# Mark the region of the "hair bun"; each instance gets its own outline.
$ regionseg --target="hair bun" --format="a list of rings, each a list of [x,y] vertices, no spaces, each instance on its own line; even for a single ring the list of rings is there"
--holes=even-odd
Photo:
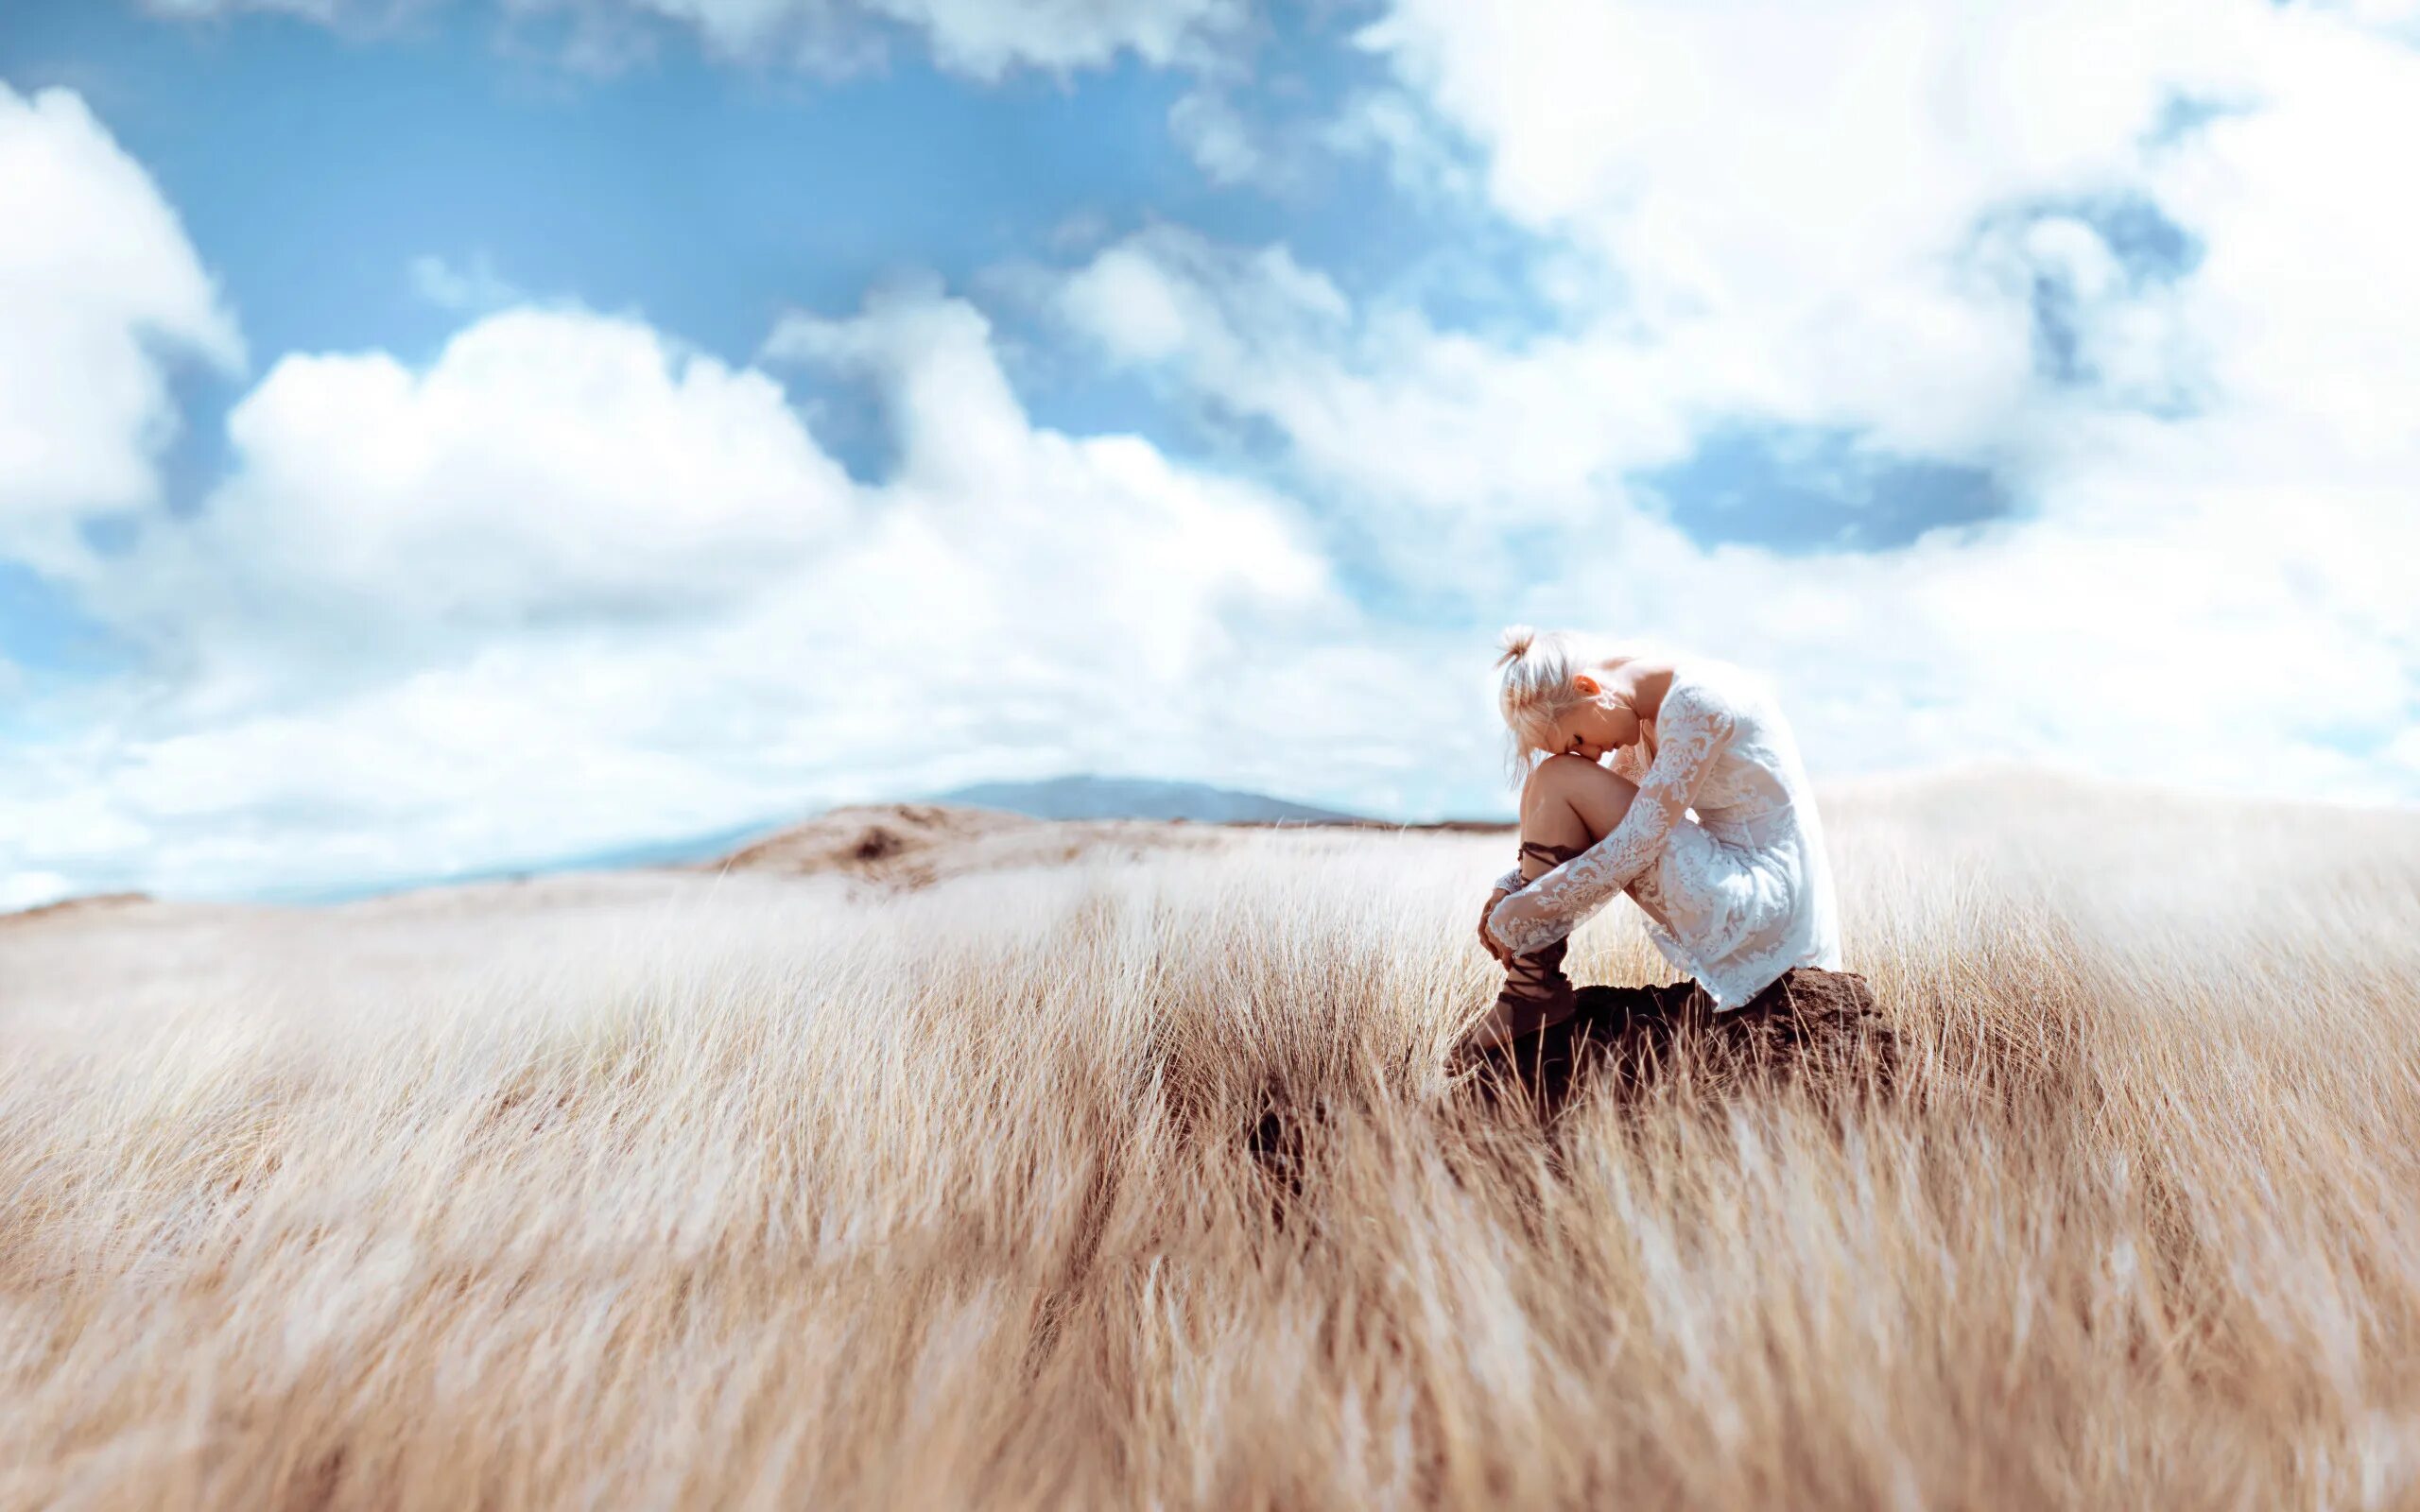
[[[1499,638],[1499,646],[1502,653],[1495,665],[1502,666],[1517,662],[1527,656],[1535,642],[1537,634],[1533,627],[1526,625],[1515,625],[1503,629]]]

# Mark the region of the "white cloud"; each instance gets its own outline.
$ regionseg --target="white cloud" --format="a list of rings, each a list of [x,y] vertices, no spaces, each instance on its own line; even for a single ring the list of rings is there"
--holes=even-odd
[[[524,301],[524,293],[497,271],[487,254],[483,251],[475,253],[466,266],[436,254],[423,254],[412,258],[406,270],[415,295],[437,308],[460,313],[482,313]]]
[[[711,58],[738,64],[796,66],[822,72],[846,72],[880,63],[889,28],[917,36],[939,67],[987,81],[1025,67],[1058,73],[1107,66],[1127,54],[1152,67],[1187,61],[1243,24],[1244,0],[496,0],[510,27],[539,20],[569,23],[568,56],[575,62],[610,72],[648,54],[657,26],[687,29]],[[354,32],[388,31],[431,7],[433,0],[144,0],[156,14],[192,19],[255,11],[281,12]]]
[[[423,15],[441,10],[451,0],[137,0],[143,9],[158,16],[195,23],[215,23],[244,14],[281,15],[320,25],[348,37],[365,40],[388,38],[410,28]]]
[[[234,468],[192,521],[155,528],[95,595],[123,620],[188,641],[198,623],[216,629],[196,650],[285,640],[301,626],[345,627],[349,638],[320,647],[335,658],[383,664],[389,650],[503,629],[706,612],[778,583],[849,521],[852,504],[846,474],[818,448],[770,376],[683,350],[640,321],[566,309],[511,308],[458,332],[424,372],[380,352],[285,356],[227,416]]]
[[[990,775],[1017,763],[1217,774],[1243,763],[1274,778],[1339,738],[1327,709],[1270,745],[1267,704],[1238,710],[1233,693],[1290,647],[1350,641],[1355,618],[1282,497],[1176,464],[1136,437],[1072,438],[1033,424],[1005,379],[981,313],[928,284],[883,290],[847,319],[790,315],[766,342],[768,361],[809,364],[880,391],[899,461],[879,485],[852,484],[816,447],[764,370],[721,367],[633,320],[569,310],[501,312],[467,327],[421,372],[380,353],[284,358],[230,416],[237,469],[191,522],[161,526],[94,601],[120,628],[182,643],[181,678],[76,747],[21,749],[0,815],[0,869],[188,893],[426,874],[731,825],[838,798],[890,795]]]
[[[145,9],[165,17],[197,18],[239,11],[251,11],[290,14],[331,25],[350,11],[372,9],[354,0],[143,0]]]
[[[1063,311],[1079,328],[1096,339],[1115,363],[1145,366],[1168,361],[1195,350],[1230,360],[1236,352],[1215,310],[1207,307],[1217,291],[1184,279],[1152,252],[1151,244],[1181,241],[1184,252],[1216,252],[1205,241],[1184,233],[1162,231],[1144,240],[1132,240],[1105,250],[1057,292]],[[1342,296],[1330,285],[1304,275],[1301,288],[1333,310],[1342,307]],[[1295,271],[1291,258],[1280,249],[1269,253],[1269,265],[1288,274]]]
[[[1058,311],[1115,362],[1170,374],[1219,413],[1275,426],[1311,486],[1360,523],[1371,548],[1399,579],[1483,597],[1507,590],[1508,546],[1524,528],[1577,528],[1601,524],[1625,470],[1678,459],[1689,448],[1687,377],[1666,355],[1616,333],[1547,334],[1517,347],[1438,329],[1411,307],[1355,311],[1335,284],[1279,247],[1241,252],[1175,227],[1160,227],[1112,245],[1057,290]]]
[[[1488,205],[1519,224],[1595,252],[1610,273],[1622,319],[1650,332],[1709,393],[1782,420],[1870,426],[1878,441],[1904,450],[1966,454],[1999,442],[2032,377],[2024,270],[1977,262],[1969,245],[1986,210],[2139,180],[2144,139],[2173,94],[2234,92],[2251,77],[2261,20],[2254,3],[2137,0],[2116,25],[2099,0],[2009,8],[1871,3],[1795,11],[1729,0],[1690,6],[1519,0],[1480,8],[1436,0],[1403,0],[1362,34],[1442,129],[1476,146]]]
[[[1060,285],[1057,309],[1111,358],[1282,437],[1288,473],[1354,509],[1395,580],[1432,591],[1467,615],[1653,632],[1779,672],[1821,767],[1836,771],[2005,756],[2193,784],[2366,797],[2420,795],[2392,744],[2420,707],[2420,610],[2394,564],[2419,559],[2420,211],[2394,192],[2402,144],[2420,136],[2420,55],[2321,14],[2257,5],[1878,9],[1862,20],[1752,7],[1519,3],[1483,8],[1403,0],[1364,39],[1398,68],[1402,88],[1355,102],[1364,140],[1400,147],[1407,172],[1446,197],[1465,171],[1477,214],[1528,228],[1547,266],[1593,258],[1595,278],[1547,290],[1554,324],[1518,340],[1443,330],[1382,293],[1347,312],[1283,249],[1230,249],[1169,228],[1115,243]],[[1695,543],[1632,496],[1627,474],[1685,455],[1709,422],[1731,420],[1844,427],[1891,451],[1988,464],[2011,493],[2013,517],[1885,553],[1801,558]],[[2152,266],[2093,210],[2153,205],[2195,245]],[[2033,297],[2044,284],[2061,290],[2076,371],[2056,379],[2036,364]],[[2226,112],[2183,134],[2154,130],[2179,94],[2229,101]]]
[[[1094,0],[860,0],[869,11],[922,30],[929,39],[937,60],[944,67],[981,77],[994,77],[1018,65],[1058,70],[1104,66],[1124,51],[1155,67],[1180,61],[1204,38],[1235,27],[1245,15],[1241,0],[1122,0],[1115,5]]]
[[[1227,94],[1209,88],[1197,88],[1181,96],[1170,108],[1167,118],[1171,134],[1210,179],[1222,183],[1237,183],[1269,177],[1271,165],[1255,139],[1250,120]]]
[[[799,314],[785,318],[765,343],[769,361],[808,363],[871,379],[882,390],[900,455],[893,476],[872,495],[873,534],[851,565],[860,623],[942,657],[996,637],[1042,676],[1131,677],[1142,687],[1162,687],[1208,669],[1232,644],[1221,631],[1221,610],[1257,607],[1334,610],[1325,566],[1299,537],[1289,504],[1247,485],[1180,468],[1137,437],[1074,438],[1033,426],[1001,370],[987,321],[975,307],[923,285],[876,293],[862,315],[840,322]]]
[[[1286,785],[1265,700],[1239,713],[1228,697],[1278,645],[1349,640],[1353,615],[1283,497],[1172,462],[1140,438],[1065,436],[1032,423],[1002,373],[988,323],[974,307],[923,284],[881,292],[849,319],[793,315],[767,341],[767,361],[811,365],[881,393],[900,460],[881,484],[855,484],[814,440],[770,372],[717,362],[637,319],[566,307],[502,309],[467,324],[423,368],[380,352],[285,355],[229,411],[230,473],[188,516],[148,515],[131,554],[87,562],[78,607],[152,658],[121,679],[46,691],[43,706],[17,710],[0,786],[0,873],[11,900],[124,885],[196,894],[427,874],[747,821],[815,802],[988,776],[1020,763],[1219,775],[1241,763]],[[111,306],[232,350],[188,252],[168,299],[139,287]],[[164,206],[120,197],[55,226],[174,227]],[[50,487],[60,519],[141,492],[66,477]],[[1322,749],[1355,699],[1330,699],[1291,732],[1296,751]],[[107,145],[72,95],[42,108]],[[35,270],[77,267],[65,250],[36,262],[20,240],[10,250]],[[141,176],[112,149],[96,159],[124,183]]]
[[[0,550],[65,572],[84,558],[72,528],[78,518],[155,503],[158,457],[176,433],[178,419],[166,386],[169,365],[187,358],[233,372],[245,361],[241,336],[173,213],[143,168],[122,151],[76,94],[58,88],[24,97],[0,82]]]

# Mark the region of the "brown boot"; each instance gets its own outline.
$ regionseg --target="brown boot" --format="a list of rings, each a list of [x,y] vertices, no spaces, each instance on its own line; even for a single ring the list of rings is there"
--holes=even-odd
[[[1506,979],[1490,1014],[1479,1021],[1463,1046],[1467,1053],[1499,1048],[1571,1018],[1575,1007],[1575,988],[1561,967],[1569,948],[1567,937],[1513,957],[1507,965]],[[1525,867],[1531,858],[1541,861],[1540,873],[1581,852],[1583,848],[1526,842],[1520,847]]]

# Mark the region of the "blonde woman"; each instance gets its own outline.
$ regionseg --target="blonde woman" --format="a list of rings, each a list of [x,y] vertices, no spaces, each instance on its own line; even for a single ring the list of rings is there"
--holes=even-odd
[[[1616,895],[1627,893],[1646,916],[1651,939],[1711,998],[1718,1012],[1739,1007],[1794,967],[1841,968],[1835,897],[1819,818],[1790,730],[1770,691],[1745,671],[1716,660],[1616,647],[1574,635],[1513,627],[1503,633],[1498,698],[1517,768],[1526,772],[1520,815],[1521,864],[1499,881],[1481,917],[1480,940],[1507,967],[1507,985],[1466,1045],[1489,1050],[1572,1017],[1576,990],[1561,968],[1570,932]]]

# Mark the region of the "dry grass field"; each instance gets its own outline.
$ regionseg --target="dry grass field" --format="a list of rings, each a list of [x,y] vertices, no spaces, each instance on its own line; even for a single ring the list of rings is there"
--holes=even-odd
[[[1425,1507],[1428,1506],[2377,1507],[2420,1504],[2420,816],[2227,804],[2007,778],[1827,791],[1851,956],[1906,1039],[1910,1074],[1879,1102],[1676,1086],[1632,1107],[1591,1096],[1550,1129],[1441,1082],[1451,1028],[1495,988],[1470,928],[1509,838],[1417,833],[923,826],[861,844],[831,832],[733,868],[501,884],[302,912],[122,903],[0,921],[0,1503],[10,1507]],[[1663,979],[1634,922],[1617,910],[1581,933],[1573,963],[1582,980]],[[1271,1180],[1249,1138],[1270,1095],[1308,1109],[1300,1191]]]

